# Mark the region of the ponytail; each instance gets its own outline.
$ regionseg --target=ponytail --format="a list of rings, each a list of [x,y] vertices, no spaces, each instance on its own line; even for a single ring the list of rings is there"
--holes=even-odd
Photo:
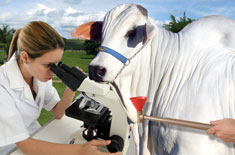
[[[20,31],[22,30],[20,29],[18,29],[14,34],[11,42],[8,54],[8,62],[12,56],[15,52],[19,50],[17,46],[18,46],[17,43]]]
[[[32,59],[34,59],[41,56],[45,53],[53,50],[59,48],[64,49],[64,42],[62,38],[51,26],[44,22],[40,21],[32,21],[24,26],[23,28],[19,29],[14,33],[9,50],[8,57],[8,62],[15,52],[16,56],[16,60],[20,58],[20,52],[23,51],[27,52],[29,57]]]

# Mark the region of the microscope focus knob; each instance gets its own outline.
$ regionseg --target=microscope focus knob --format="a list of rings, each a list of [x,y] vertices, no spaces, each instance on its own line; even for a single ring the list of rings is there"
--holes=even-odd
[[[88,141],[90,141],[94,139],[97,139],[97,134],[95,130],[91,129],[85,129],[83,132],[83,138],[87,140]]]
[[[121,137],[117,135],[114,135],[109,138],[111,141],[111,142],[107,147],[110,153],[121,152],[122,152],[124,145],[124,141]]]

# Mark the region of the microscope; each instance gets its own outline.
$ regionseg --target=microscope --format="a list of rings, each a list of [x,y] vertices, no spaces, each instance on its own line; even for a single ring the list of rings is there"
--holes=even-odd
[[[80,93],[71,105],[71,106],[67,108],[65,114],[68,116],[78,120],[83,121],[83,125],[84,129],[82,133],[82,137],[86,140],[89,141],[93,139],[98,139],[111,140],[111,144],[107,146],[108,151],[112,153],[115,152],[121,152],[125,155],[127,151],[129,144],[130,140],[129,131],[129,126],[127,121],[127,117],[123,109],[122,109],[120,100],[116,93],[112,90],[108,84],[103,84],[97,83],[89,79],[85,74],[75,67],[70,67],[61,62],[56,65],[52,64],[50,68],[52,72],[56,74],[57,77],[61,79],[64,84],[68,86],[71,90],[76,91],[80,91]]]

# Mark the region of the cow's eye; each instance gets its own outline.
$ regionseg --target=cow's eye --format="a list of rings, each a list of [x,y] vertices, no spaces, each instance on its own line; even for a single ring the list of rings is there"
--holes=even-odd
[[[131,39],[135,37],[136,35],[136,28],[135,28],[131,30],[130,30],[126,33],[125,37]]]

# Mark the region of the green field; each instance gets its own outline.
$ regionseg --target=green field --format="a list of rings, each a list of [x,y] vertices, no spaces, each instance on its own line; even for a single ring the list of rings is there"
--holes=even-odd
[[[87,73],[88,71],[88,65],[90,62],[94,57],[93,55],[86,55],[85,51],[66,51],[63,56],[61,61],[62,61],[66,64],[70,66],[78,66],[83,69],[83,71]]]

